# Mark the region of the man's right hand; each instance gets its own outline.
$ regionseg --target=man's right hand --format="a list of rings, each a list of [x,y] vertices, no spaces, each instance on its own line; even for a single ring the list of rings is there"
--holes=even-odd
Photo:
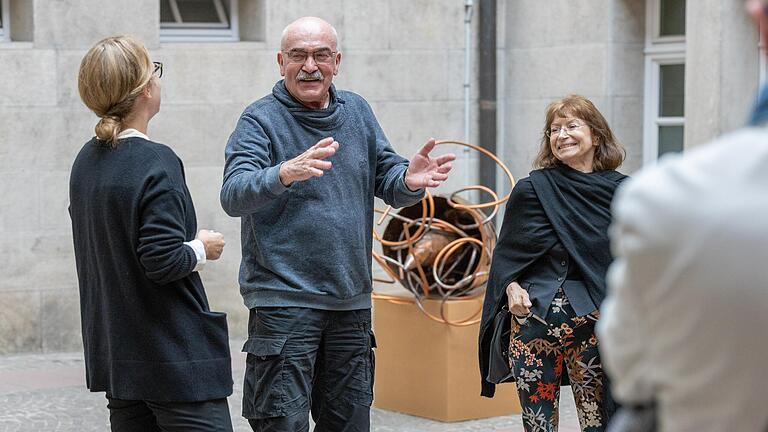
[[[517,282],[513,281],[506,288],[509,309],[512,314],[519,316],[524,316],[529,315],[532,304],[529,298],[527,291],[520,286]]]
[[[226,242],[224,240],[223,234],[215,231],[201,229],[197,235],[197,239],[201,240],[204,246],[207,260],[217,260],[221,255]]]
[[[330,137],[321,140],[313,146],[300,155],[290,160],[283,162],[279,170],[279,177],[282,184],[286,187],[297,181],[304,181],[310,178],[322,176],[326,171],[332,168],[332,162],[323,160],[324,159],[331,156],[338,150],[339,143]]]

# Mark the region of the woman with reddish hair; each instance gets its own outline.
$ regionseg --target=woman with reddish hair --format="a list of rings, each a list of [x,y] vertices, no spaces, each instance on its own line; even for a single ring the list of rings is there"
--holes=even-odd
[[[493,397],[495,384],[511,380],[516,381],[526,432],[557,431],[560,387],[568,382],[572,387],[582,431],[604,431],[615,408],[609,395],[595,334],[595,325],[606,290],[605,275],[611,260],[607,230],[611,220],[610,205],[617,186],[628,177],[614,170],[624,161],[625,152],[602,115],[591,101],[581,96],[571,95],[550,104],[547,109],[539,152],[534,163],[536,170],[516,184],[508,201],[498,243],[494,251],[484,306],[480,340],[480,364],[484,396]],[[511,319],[509,336],[504,340],[511,374],[501,379],[489,375],[489,354],[495,318],[500,311],[505,319]]]

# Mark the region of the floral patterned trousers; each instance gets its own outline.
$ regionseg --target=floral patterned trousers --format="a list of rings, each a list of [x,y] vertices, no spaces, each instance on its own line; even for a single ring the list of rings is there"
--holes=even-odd
[[[577,317],[561,289],[556,295],[550,307],[545,324],[540,318],[533,316],[526,318],[513,317],[510,347],[510,358],[514,373],[522,410],[523,421],[526,432],[556,432],[558,428],[558,408],[562,373],[567,373],[573,391],[581,429],[586,432],[604,431],[606,426],[601,409],[604,395],[603,374],[594,327],[596,318],[592,316]]]

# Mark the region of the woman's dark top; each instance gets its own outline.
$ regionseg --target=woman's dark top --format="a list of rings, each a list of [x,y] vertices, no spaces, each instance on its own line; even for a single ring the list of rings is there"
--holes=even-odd
[[[577,316],[584,316],[598,309],[598,304],[589,294],[580,271],[560,241],[556,241],[550,249],[527,268],[517,279],[518,283],[527,291],[532,305],[530,309],[531,313],[546,320],[552,302],[558,290],[562,288]]]
[[[226,314],[211,312],[198,272],[192,272],[197,263],[194,251],[183,242],[194,240],[197,230],[194,206],[186,186],[182,162],[169,147],[140,138],[124,138],[114,149],[95,139],[85,144],[74,162],[70,179],[70,214],[72,219],[75,255],[80,291],[82,331],[85,355],[87,387],[92,391],[106,391],[108,396],[117,399],[167,401],[199,401],[222,398],[232,394],[232,380],[226,318]]]
[[[544,318],[556,290],[562,286],[565,292],[573,296],[582,313],[587,313],[600,305],[605,295],[605,276],[611,257],[607,231],[611,220],[610,205],[616,188],[627,177],[615,171],[599,171],[586,174],[563,165],[556,167],[532,171],[530,177],[518,181],[508,201],[497,245],[494,251],[484,303],[479,342],[479,361],[483,396],[493,397],[496,386],[486,380],[493,319],[502,306],[507,303],[506,288],[512,281],[518,281],[525,288],[533,283],[535,288],[532,292],[536,301],[531,311]],[[535,274],[536,268],[545,270],[543,274]],[[559,273],[555,270],[559,264],[563,268]]]

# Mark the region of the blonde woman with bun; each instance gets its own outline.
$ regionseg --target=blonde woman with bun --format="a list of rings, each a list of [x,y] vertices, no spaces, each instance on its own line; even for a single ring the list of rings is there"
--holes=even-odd
[[[210,311],[199,273],[206,261],[219,259],[225,244],[221,233],[197,229],[194,206],[186,184],[182,162],[169,146],[152,141],[147,135],[149,121],[160,111],[162,64],[152,62],[143,44],[128,36],[115,36],[100,41],[87,52],[80,66],[78,85],[82,102],[100,118],[95,128],[95,136],[84,145],[73,164],[70,181],[70,205],[80,297],[87,386],[92,392],[106,392],[112,431],[233,431],[226,397],[233,392],[226,314]]]

